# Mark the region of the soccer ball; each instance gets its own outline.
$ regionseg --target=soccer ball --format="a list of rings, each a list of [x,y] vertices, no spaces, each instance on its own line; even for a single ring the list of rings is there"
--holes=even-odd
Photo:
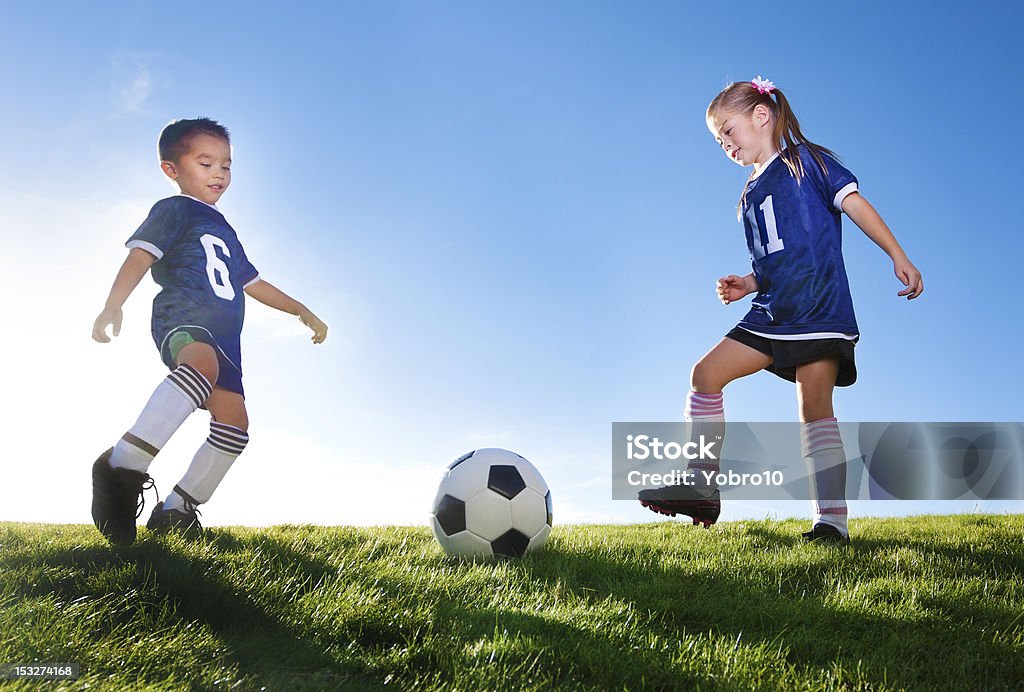
[[[495,555],[518,557],[543,545],[547,539],[552,526],[551,494],[541,474],[530,462],[517,454],[503,449],[490,448],[475,450],[457,459],[446,468],[433,503],[430,520],[434,535],[447,554],[468,557],[487,557]]]

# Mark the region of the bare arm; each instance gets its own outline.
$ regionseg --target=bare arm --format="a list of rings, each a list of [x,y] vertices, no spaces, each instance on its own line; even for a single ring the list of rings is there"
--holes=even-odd
[[[123,317],[122,306],[156,260],[154,256],[144,250],[137,248],[132,248],[129,252],[118,273],[111,288],[103,309],[94,322],[92,334],[93,339],[102,343],[108,343],[110,339],[106,332],[107,326],[113,326],[113,336],[119,335]]]
[[[859,193],[853,193],[846,196],[842,202],[843,210],[871,240],[887,253],[894,263],[894,273],[906,288],[898,293],[899,296],[906,296],[908,300],[918,297],[924,290],[923,280],[920,272],[912,263],[881,216],[867,200]]]
[[[308,308],[265,280],[261,279],[245,288],[246,294],[258,301],[270,307],[299,317],[300,321],[314,332],[312,339],[313,343],[318,344],[323,342],[326,338],[328,327],[314,314]]]

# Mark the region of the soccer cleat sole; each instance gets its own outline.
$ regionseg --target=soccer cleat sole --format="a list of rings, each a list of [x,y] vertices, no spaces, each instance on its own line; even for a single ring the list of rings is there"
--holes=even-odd
[[[701,525],[708,528],[717,521],[720,514],[720,504],[708,503],[676,503],[652,501],[640,499],[641,505],[654,512],[667,516],[674,517],[680,514],[690,517],[694,526]]]

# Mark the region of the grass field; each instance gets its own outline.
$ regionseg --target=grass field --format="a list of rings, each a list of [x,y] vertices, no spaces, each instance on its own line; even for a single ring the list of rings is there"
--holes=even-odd
[[[1024,687],[1024,515],[853,520],[854,545],[846,547],[803,545],[797,522],[745,522],[700,529],[682,523],[557,527],[544,551],[521,560],[471,564],[445,557],[425,528],[354,528],[294,527],[213,529],[200,541],[141,533],[135,546],[111,548],[92,527],[0,523],[0,663],[78,662],[83,674],[77,682],[9,682],[10,687],[88,689],[553,689],[999,689]]]

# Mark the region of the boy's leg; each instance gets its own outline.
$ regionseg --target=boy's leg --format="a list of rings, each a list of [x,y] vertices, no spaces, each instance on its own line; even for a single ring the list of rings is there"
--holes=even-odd
[[[205,402],[210,395],[212,382],[217,378],[217,360],[212,348],[204,344],[194,343],[180,351],[186,356],[176,361],[177,366],[154,391],[136,422],[113,447],[98,458],[92,467],[92,515],[95,525],[110,540],[116,543],[132,543],[136,536],[135,521],[141,511],[141,497],[144,486],[149,481],[148,468],[154,457],[189,415]]]
[[[838,542],[848,540],[848,512],[845,493],[846,479],[846,456],[832,402],[832,395],[839,367],[839,358],[829,358],[798,366],[796,372],[798,403],[800,409],[802,453],[808,466],[813,501],[814,517],[812,531],[804,534],[805,539]]]
[[[687,440],[698,443],[702,435],[705,440],[721,437],[724,442],[725,422],[722,390],[729,382],[759,371],[771,364],[773,357],[730,338],[724,338],[697,362],[691,373],[691,389],[687,394],[684,419],[687,423]],[[695,459],[688,464],[687,471],[693,473],[693,485],[679,485],[641,491],[639,498],[642,504],[655,511],[673,516],[682,513],[707,526],[716,521],[720,512],[720,499],[716,481],[708,482],[705,472],[717,475],[719,468],[718,460]],[[721,450],[721,444],[716,444],[714,449]]]
[[[196,508],[210,499],[237,457],[241,454],[248,442],[248,420],[244,402],[244,397],[240,394],[216,387],[207,401],[207,407],[211,413],[210,435],[196,453],[187,471],[166,500],[155,508],[148,525],[151,529],[183,528],[198,527]]]
[[[177,366],[154,391],[135,424],[115,445],[110,460],[110,465],[115,468],[127,468],[135,471],[146,472],[152,460],[173,434],[194,411],[205,403],[212,391],[212,383],[216,382],[219,370],[216,354],[212,347],[203,343],[193,342],[181,348],[175,359]]]

